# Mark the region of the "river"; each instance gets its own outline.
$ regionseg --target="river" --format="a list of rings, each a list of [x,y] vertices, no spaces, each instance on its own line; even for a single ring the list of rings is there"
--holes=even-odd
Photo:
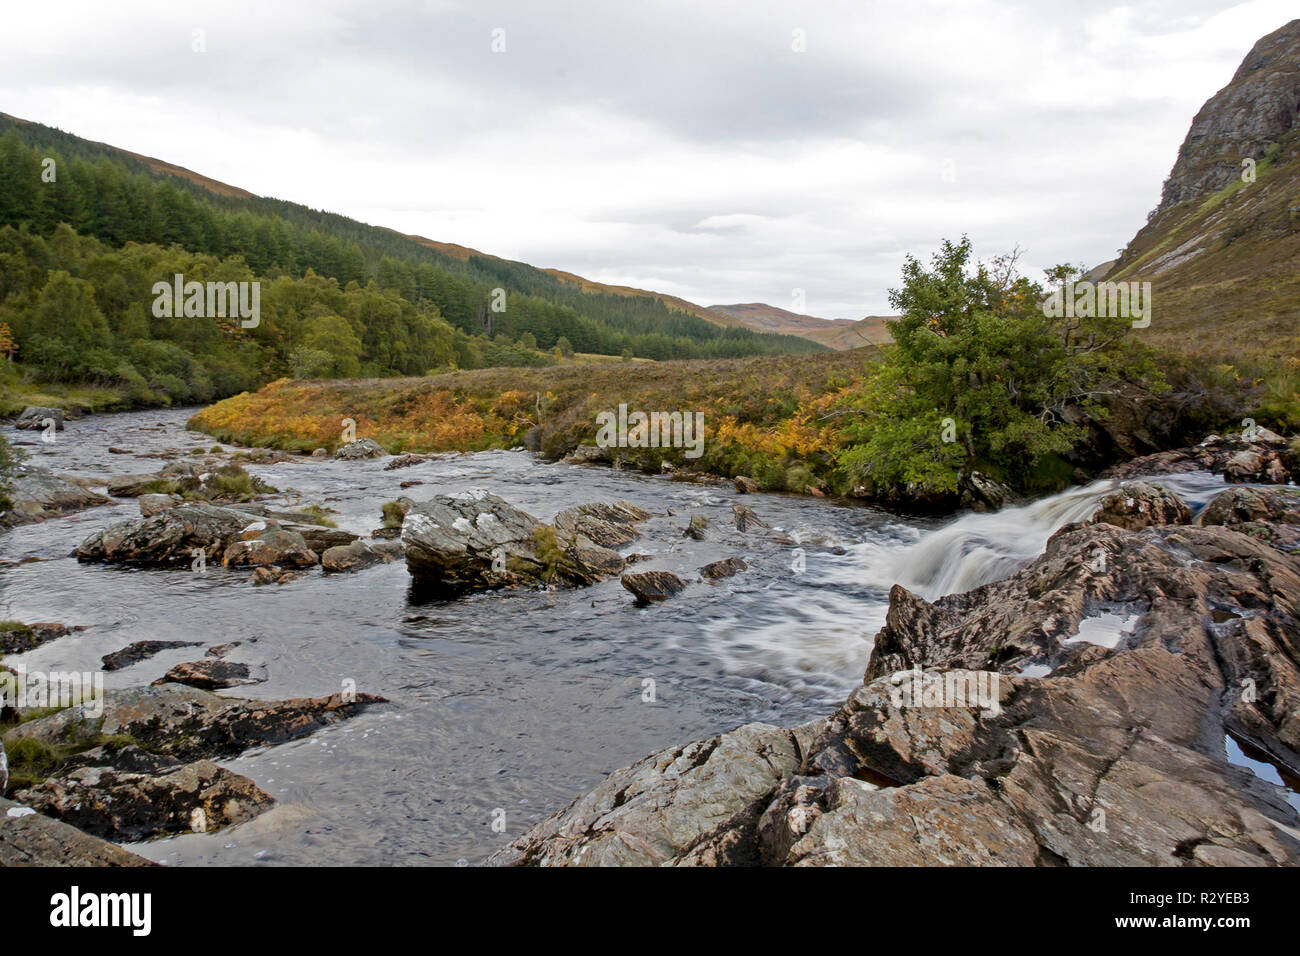
[[[895,581],[931,598],[1006,576],[1038,554],[1054,529],[1086,516],[1112,482],[1101,482],[993,515],[965,515],[946,521],[901,518],[870,507],[788,495],[736,495],[728,485],[702,485],[598,467],[544,463],[519,450],[445,456],[391,472],[378,462],[294,461],[248,468],[284,492],[281,504],[323,504],[340,527],[364,535],[379,526],[382,502],[485,488],[545,521],[574,503],[627,500],[652,512],[640,538],[621,550],[653,556],[637,568],[667,568],[696,583],[667,604],[639,610],[616,579],[582,590],[494,592],[424,605],[413,600],[403,562],[327,577],[318,570],[287,584],[253,587],[247,570],[142,570],[78,563],[70,553],[91,530],[139,514],[133,499],[0,534],[0,618],[82,625],[82,630],[9,661],[34,670],[98,670],[101,656],[140,640],[244,641],[231,658],[264,667],[267,681],[224,693],[263,699],[326,695],[348,685],[392,701],[305,740],[250,752],[222,764],[256,781],[279,805],[254,821],[215,834],[189,834],[131,846],[137,853],[170,865],[476,864],[616,769],[651,753],[754,721],[790,725],[827,714],[860,682]],[[26,437],[31,461],[56,473],[99,478],[160,469],[170,448],[182,458],[199,455],[215,442],[184,427],[192,409],[108,414],[70,423],[50,446]],[[146,685],[180,662],[201,658],[204,648],[177,649],[105,676],[107,688]],[[1197,473],[1160,478],[1195,506],[1225,487],[1219,477]],[[751,570],[717,583],[696,582],[696,568],[737,554]],[[741,502],[786,535],[740,534],[730,513]],[[711,520],[708,540],[684,538],[682,530],[695,512]]]

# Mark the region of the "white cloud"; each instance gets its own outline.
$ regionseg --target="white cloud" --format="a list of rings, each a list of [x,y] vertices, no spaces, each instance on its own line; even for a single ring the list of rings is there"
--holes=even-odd
[[[883,312],[905,251],[925,258],[944,237],[968,233],[985,256],[1021,244],[1028,267],[1110,258],[1145,220],[1194,113],[1229,77],[1254,41],[1289,20],[1293,0],[1157,0],[1137,6],[1091,0],[1062,13],[1023,2],[921,3],[732,1],[703,5],[687,0],[638,5],[583,2],[333,0],[314,4],[64,2],[57,17],[38,4],[8,9],[0,50],[0,110],[178,163],[229,183],[406,231],[613,282],[659,289],[705,303],[764,300],[788,306],[793,288],[805,289],[809,313],[846,317]],[[491,53],[491,30],[506,30],[507,53]],[[807,52],[790,48],[794,29],[805,30]],[[205,30],[206,53],[192,51],[194,29]]]

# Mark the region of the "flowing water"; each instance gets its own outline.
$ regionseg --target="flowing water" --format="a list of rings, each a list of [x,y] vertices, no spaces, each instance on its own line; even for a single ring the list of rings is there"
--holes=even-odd
[[[6,663],[43,671],[98,670],[100,656],[140,640],[243,641],[231,658],[263,666],[268,680],[226,694],[266,699],[333,694],[348,682],[392,701],[307,739],[222,761],[277,799],[278,806],[254,821],[216,834],[191,834],[133,846],[138,853],[172,865],[476,863],[619,768],[653,752],[756,721],[788,725],[827,714],[860,682],[895,581],[929,598],[1005,577],[1038,555],[1055,528],[1086,516],[1112,482],[1101,482],[993,515],[964,515],[946,523],[893,516],[873,508],[794,496],[734,494],[728,485],[700,485],[609,469],[539,462],[521,451],[451,455],[389,472],[378,462],[295,461],[248,469],[285,492],[284,505],[322,503],[341,528],[365,535],[378,526],[383,501],[485,488],[545,521],[567,506],[594,501],[628,500],[652,512],[640,538],[621,550],[653,556],[636,569],[667,568],[694,582],[698,567],[736,554],[751,570],[717,583],[696,582],[670,603],[639,610],[616,579],[583,590],[495,592],[435,603],[417,603],[403,562],[325,578],[319,571],[284,585],[253,587],[247,570],[139,570],[78,563],[69,553],[92,530],[139,513],[134,499],[21,528],[0,536],[0,619],[62,622],[86,628]],[[165,449],[198,455],[213,440],[185,429],[188,410],[166,410],[97,417],[70,423],[52,446],[34,442],[25,449],[34,462],[56,473],[89,477],[160,470]],[[179,662],[201,658],[203,647],[169,651],[104,677],[109,688],[148,684]],[[1224,488],[1219,477],[1197,472],[1158,479],[1197,505]],[[730,508],[744,502],[785,536],[735,531]],[[708,541],[685,539],[682,530],[695,512],[711,519]]]

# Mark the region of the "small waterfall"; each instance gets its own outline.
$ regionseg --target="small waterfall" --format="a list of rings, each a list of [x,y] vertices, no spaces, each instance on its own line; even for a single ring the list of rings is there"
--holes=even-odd
[[[866,563],[869,583],[883,587],[898,583],[928,600],[963,591],[1007,577],[1040,555],[1052,534],[1068,523],[1084,520],[1091,515],[1101,497],[1120,486],[1119,480],[1102,480],[1018,507],[987,514],[968,513],[929,533],[902,550],[864,543],[857,550]],[[1205,472],[1184,473],[1144,479],[1168,488],[1184,498],[1194,510],[1227,487],[1221,477]]]

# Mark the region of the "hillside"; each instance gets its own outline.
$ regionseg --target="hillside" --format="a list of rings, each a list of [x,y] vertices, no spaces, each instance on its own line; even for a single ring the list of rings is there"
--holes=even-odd
[[[667,463],[685,471],[748,476],[767,489],[803,492],[810,487],[845,490],[845,480],[834,455],[842,448],[842,419],[829,411],[846,395],[859,388],[877,356],[870,350],[796,356],[768,356],[720,361],[656,362],[638,366],[633,376],[622,362],[581,365],[567,363],[547,368],[456,371],[428,377],[303,382],[285,379],[221,401],[196,413],[189,425],[223,440],[301,452],[338,447],[342,418],[354,419],[358,436],[373,438],[394,454],[527,446],[555,458],[584,445],[584,460],[619,458],[656,473]],[[634,409],[700,412],[707,437],[701,458],[687,458],[679,447],[629,448],[601,451],[594,448],[596,413],[616,409],[621,402]]]
[[[890,339],[886,323],[895,317],[869,316],[861,320],[841,319],[823,319],[790,311],[763,303],[716,305],[708,308],[714,313],[732,317],[755,331],[796,335],[838,351],[888,343]]]
[[[887,344],[890,340],[887,323],[897,318],[896,316],[869,316],[861,320],[842,325],[802,333],[805,338],[836,350],[856,349],[865,346]]]
[[[725,327],[704,310],[682,300],[638,290],[609,287],[445,243],[413,237],[291,202],[258,196],[171,164],[5,115],[0,115],[4,146],[0,153],[0,225],[27,226],[46,236],[61,222],[116,247],[128,242],[178,244],[191,253],[242,256],[257,275],[272,271],[301,277],[309,271],[347,283],[372,281],[418,306],[427,305],[452,326],[467,335],[507,336],[512,341],[529,334],[539,348],[549,352],[564,337],[576,351],[615,355],[625,352],[653,359],[735,357],[752,354],[808,353],[819,348],[798,337],[758,334],[737,325]],[[41,181],[41,160],[54,157],[59,173],[56,184]],[[506,291],[504,312],[493,308],[496,288]]]
[[[1293,401],[1300,382],[1300,172],[1300,20],[1295,20],[1257,42],[1226,87],[1209,99],[1195,117],[1155,211],[1107,274],[1108,279],[1153,282],[1153,313],[1150,327],[1137,333],[1145,341],[1175,349],[1264,378],[1265,401],[1283,405]],[[1248,181],[1249,165],[1242,160],[1254,161],[1254,182]]]
[[[757,331],[774,332],[801,335],[811,331],[819,331],[840,326],[853,324],[853,320],[839,319],[828,320],[794,312],[763,303],[747,303],[749,304],[717,305],[708,307],[708,311],[716,315],[727,317]]]

